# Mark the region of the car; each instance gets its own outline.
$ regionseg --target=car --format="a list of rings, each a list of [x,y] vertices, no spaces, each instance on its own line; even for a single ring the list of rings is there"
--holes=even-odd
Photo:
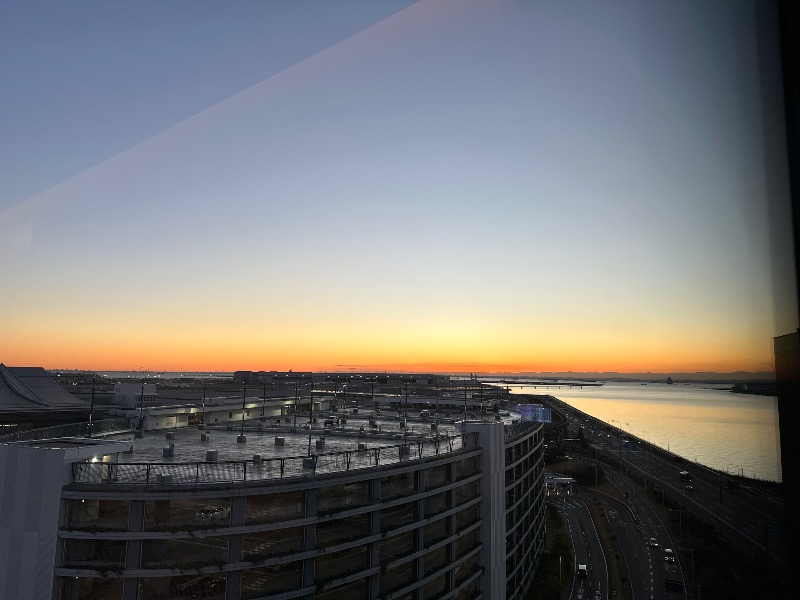
[[[694,490],[695,489],[691,486],[685,486],[684,491],[688,493],[692,493]]]
[[[648,545],[653,548],[659,548],[659,544],[655,537],[649,539]]]
[[[334,420],[332,419],[326,419],[324,422],[324,426],[327,426],[332,427],[334,424]]]
[[[420,418],[427,418],[430,416],[430,412],[427,410],[422,410],[420,413]]]
[[[228,519],[230,516],[230,508],[226,507],[218,507],[206,506],[196,512],[194,518],[195,521],[215,521]]]
[[[665,548],[664,551],[664,558],[666,562],[675,562],[675,556],[672,550],[673,549]]]
[[[579,564],[578,567],[577,572],[577,576],[580,577],[586,577],[587,575],[587,568],[585,564]]]

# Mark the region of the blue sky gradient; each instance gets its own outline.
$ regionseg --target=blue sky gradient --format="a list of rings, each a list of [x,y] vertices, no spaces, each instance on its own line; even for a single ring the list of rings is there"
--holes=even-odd
[[[0,102],[0,245],[9,286],[0,307],[12,320],[1,326],[3,362],[73,366],[125,368],[137,363],[160,368],[322,368],[353,363],[396,368],[418,363],[471,364],[470,370],[723,370],[771,368],[771,338],[797,325],[790,247],[777,52],[770,12],[750,2],[555,2],[422,0],[413,2],[205,3],[12,3],[4,7],[1,76],[13,85]],[[78,354],[65,348],[80,330],[86,347]],[[103,355],[97,344],[117,349]]]

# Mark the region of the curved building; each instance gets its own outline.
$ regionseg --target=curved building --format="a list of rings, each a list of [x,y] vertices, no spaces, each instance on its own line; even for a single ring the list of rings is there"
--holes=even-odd
[[[130,433],[98,439],[69,438],[0,443],[0,464],[5,484],[0,507],[0,598],[167,600],[185,598],[248,599],[404,599],[522,599],[530,584],[543,543],[542,425],[532,421],[498,422],[467,421],[434,436],[364,437],[363,431],[317,431],[312,449],[312,431],[256,432],[237,445],[229,426],[210,432],[189,428],[147,433],[143,439],[132,439]]]

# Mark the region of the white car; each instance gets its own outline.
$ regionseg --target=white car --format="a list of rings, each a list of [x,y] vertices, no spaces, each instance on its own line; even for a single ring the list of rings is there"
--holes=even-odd
[[[656,538],[652,537],[654,538],[650,538],[648,545],[653,548],[659,548],[659,544],[656,539]]]
[[[197,521],[216,521],[225,520],[230,517],[230,508],[214,507],[207,506],[199,510],[195,513],[194,520]]]
[[[668,548],[664,549],[664,558],[666,562],[675,562],[675,556],[672,550],[672,549]]]

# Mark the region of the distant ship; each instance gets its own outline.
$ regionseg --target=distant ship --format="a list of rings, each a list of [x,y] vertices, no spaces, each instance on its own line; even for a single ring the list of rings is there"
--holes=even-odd
[[[668,377],[666,383],[671,385],[672,383],[673,385],[673,381],[671,377]]]

